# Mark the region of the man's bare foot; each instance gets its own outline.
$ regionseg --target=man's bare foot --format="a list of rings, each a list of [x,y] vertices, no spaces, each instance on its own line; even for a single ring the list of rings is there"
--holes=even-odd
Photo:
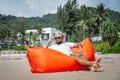
[[[99,60],[95,61],[91,67],[90,71],[95,72],[96,72],[97,69],[100,68],[99,62],[102,60],[98,59]]]

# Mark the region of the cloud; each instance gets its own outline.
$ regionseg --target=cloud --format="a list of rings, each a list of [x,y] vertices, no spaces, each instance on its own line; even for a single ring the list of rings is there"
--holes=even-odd
[[[108,7],[109,5],[111,9],[117,11],[119,11],[120,13],[120,7],[119,9],[120,5],[120,0],[110,0],[109,4],[108,2]]]
[[[55,0],[57,1],[53,0],[43,0],[45,1],[41,0],[26,0],[26,3],[29,7],[30,11],[32,14],[40,16],[41,14],[41,16],[46,14],[49,13],[56,13],[57,9],[57,8],[59,5],[63,5],[67,0]]]
[[[82,6],[80,5],[92,6],[94,5],[93,0],[86,0],[82,1],[84,0],[79,0],[79,5]]]
[[[81,6],[82,5],[86,5],[88,7],[97,7],[97,5],[101,4],[99,3],[104,3],[105,5],[111,0],[86,0],[82,1],[84,0],[79,0],[79,5]]]
[[[40,5],[41,5],[39,0],[25,0],[27,5],[28,5],[29,9],[32,10],[38,10]]]
[[[18,16],[32,17],[39,16],[41,17],[42,16],[49,13],[56,13],[57,11],[57,7],[60,5],[64,6],[63,5],[68,1],[66,0],[0,0],[0,13],[5,14],[9,15],[7,14]],[[111,9],[119,10],[120,13],[120,8],[118,7],[120,3],[120,1],[118,0],[78,0],[79,3],[78,3],[80,6],[83,5],[94,7],[96,7],[98,4],[103,3],[106,5],[104,6],[108,8],[109,6],[110,8]]]
[[[0,0],[0,13],[3,14],[9,15],[13,15],[18,16],[16,15],[21,14],[21,16],[23,16],[27,13],[25,12],[29,12],[29,10],[24,1],[25,0],[17,0],[19,1],[13,0]]]
[[[58,11],[56,9],[48,10],[49,9],[45,10],[45,14],[50,13],[56,13]]]
[[[9,3],[5,3],[4,1],[1,1],[0,4],[0,12],[4,14],[9,13],[16,12],[16,10],[14,8],[14,4],[12,7]]]

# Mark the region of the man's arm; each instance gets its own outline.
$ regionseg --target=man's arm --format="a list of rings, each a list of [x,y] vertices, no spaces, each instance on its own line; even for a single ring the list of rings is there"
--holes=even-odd
[[[51,37],[44,46],[46,48],[48,48],[49,44],[54,40],[54,37]]]
[[[75,46],[77,46],[79,49],[79,53],[83,52],[82,51],[82,47],[80,43],[75,43],[74,47]]]

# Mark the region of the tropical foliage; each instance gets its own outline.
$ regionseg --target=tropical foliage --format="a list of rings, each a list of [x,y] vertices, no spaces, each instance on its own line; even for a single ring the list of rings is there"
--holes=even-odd
[[[116,40],[118,37],[118,32],[119,30],[116,25],[112,22],[111,21],[110,19],[106,19],[106,21],[103,21],[102,26],[101,34],[104,36],[102,36],[108,43],[108,47],[110,48]]]
[[[66,32],[67,37],[67,41],[76,41],[81,40],[87,37],[98,36],[100,36],[103,42],[103,37],[106,42],[107,40],[110,48],[110,43],[107,37],[106,39],[103,32],[102,32],[105,26],[106,21],[108,21],[110,12],[109,8],[105,8],[103,3],[102,5],[102,3],[98,5],[96,9],[92,8],[93,9],[89,8],[88,8],[84,5],[80,6],[80,8],[78,8],[77,0],[68,0],[64,6],[62,8],[61,4],[58,8],[57,12],[58,22],[57,20],[58,25],[58,29],[62,30],[60,31]],[[110,26],[109,27],[113,30],[116,30],[111,28],[113,28],[114,27]],[[114,24],[114,22],[110,21],[112,22],[108,24]],[[118,26],[117,24],[116,29],[118,29],[119,24]],[[110,34],[114,35],[114,33],[112,33]],[[115,32],[118,33],[118,31]],[[72,38],[74,39],[71,39]],[[79,39],[76,39],[77,38]]]
[[[58,27],[57,28],[62,31],[65,32],[66,32],[66,39],[69,40],[70,36],[71,35],[75,33],[76,33],[76,31],[77,27],[75,26],[77,21],[78,21],[78,14],[77,16],[78,12],[78,7],[77,0],[72,0],[74,1],[68,0],[66,4],[65,3],[64,7],[61,7],[61,4],[58,8],[57,13],[58,21],[57,19]]]

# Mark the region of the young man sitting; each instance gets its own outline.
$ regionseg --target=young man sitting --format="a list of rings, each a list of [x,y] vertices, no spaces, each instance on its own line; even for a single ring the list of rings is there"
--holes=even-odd
[[[73,54],[71,50],[71,47],[75,46],[79,46],[78,47],[81,53],[82,48],[80,44],[76,43],[64,42],[64,37],[63,33],[57,33],[55,37],[56,38],[52,37],[50,38],[44,46],[45,48],[50,48],[58,51],[61,52],[66,55],[70,56],[74,59],[80,64],[88,67],[90,70],[91,71],[95,72],[98,68],[100,68],[99,64],[100,60],[100,59],[97,60],[93,62],[88,61],[82,54],[76,55],[78,54]],[[57,44],[52,45],[49,47],[48,47],[49,45],[54,39],[56,43]]]

